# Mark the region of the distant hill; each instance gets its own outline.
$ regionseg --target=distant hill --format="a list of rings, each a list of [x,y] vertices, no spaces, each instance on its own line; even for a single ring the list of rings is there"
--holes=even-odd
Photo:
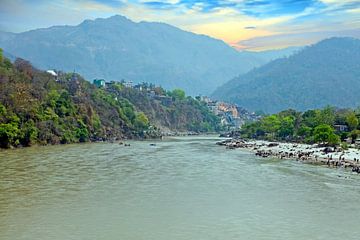
[[[228,79],[250,70],[254,67],[263,64],[263,60],[250,54],[244,54],[240,53],[223,42],[204,35],[193,34],[163,23],[145,22],[136,23],[122,16],[117,15],[106,19],[87,20],[76,26],[56,26],[43,29],[39,29],[17,34],[4,32],[0,33],[0,47],[9,54],[29,60],[37,67],[41,69],[56,69],[64,71],[75,71],[83,75],[86,79],[103,78],[118,81],[123,79],[138,82],[150,82],[169,89],[176,88],[183,88],[188,94],[209,94]]]
[[[224,100],[234,102],[251,110],[262,110],[269,113],[280,111],[285,109],[292,108],[299,110],[303,110],[331,105],[342,107],[354,107],[360,105],[360,40],[352,38],[331,38],[305,48],[292,56],[275,60],[263,66],[253,70],[232,80],[220,87],[213,93],[213,97]]]

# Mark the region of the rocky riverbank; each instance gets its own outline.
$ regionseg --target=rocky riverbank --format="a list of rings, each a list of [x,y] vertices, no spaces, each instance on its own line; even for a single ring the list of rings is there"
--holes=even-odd
[[[216,143],[219,145],[224,146],[229,149],[237,149],[237,148],[250,150],[255,153],[255,155],[266,158],[269,157],[274,157],[282,159],[295,159],[295,160],[313,164],[326,165],[332,167],[343,167],[357,173],[360,173],[360,150],[356,149],[349,149],[345,150],[340,148],[328,147],[322,147],[317,145],[313,145],[294,143],[286,143],[272,142],[257,140],[248,140],[235,138],[233,139],[229,139]]]

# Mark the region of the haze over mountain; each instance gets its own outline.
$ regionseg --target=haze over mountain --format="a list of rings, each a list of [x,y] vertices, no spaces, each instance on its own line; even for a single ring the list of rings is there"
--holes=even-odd
[[[288,48],[270,50],[260,51],[257,52],[253,51],[242,51],[239,53],[245,57],[254,58],[255,58],[258,63],[259,61],[260,66],[265,64],[271,61],[279,58],[288,57],[296,53],[302,49],[304,48],[302,47],[286,47]]]
[[[183,88],[188,94],[209,94],[229,79],[246,72],[269,61],[267,56],[262,57],[259,53],[244,52],[240,53],[223,42],[204,35],[199,35],[181,30],[175,27],[161,23],[140,22],[136,23],[122,16],[117,15],[106,19],[87,20],[76,26],[56,26],[44,29],[39,29],[17,34],[1,32],[0,37],[0,45],[8,54],[29,60],[37,67],[41,69],[56,69],[66,71],[75,71],[83,75],[89,80],[96,78],[119,81],[123,79],[138,82],[149,82],[157,84],[169,89],[176,88]]]
[[[251,110],[262,110],[269,113],[280,111],[285,109],[292,108],[299,110],[303,110],[322,107],[328,105],[332,105],[340,107],[354,107],[360,105],[360,40],[353,38],[331,38],[305,48],[299,52],[289,57],[275,60],[265,65],[233,79],[219,88],[213,93],[213,97],[224,100],[234,102]]]

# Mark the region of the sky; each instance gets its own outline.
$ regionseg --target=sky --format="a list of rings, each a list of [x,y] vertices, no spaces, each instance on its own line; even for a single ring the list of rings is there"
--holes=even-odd
[[[0,31],[19,32],[56,25],[76,25],[87,19],[105,18],[117,14],[123,15],[136,22],[142,21],[163,22],[170,24],[185,30],[217,38],[240,50],[252,50],[256,51],[283,48],[291,46],[302,46],[314,43],[322,39],[334,36],[348,36],[360,38],[360,0],[206,0],[167,0],[163,1],[153,0],[0,0]]]

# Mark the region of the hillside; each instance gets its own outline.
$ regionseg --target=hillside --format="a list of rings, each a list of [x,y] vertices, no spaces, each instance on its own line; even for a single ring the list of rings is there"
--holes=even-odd
[[[29,146],[35,144],[55,144],[133,138],[159,137],[159,129],[164,128],[176,131],[192,131],[203,132],[217,130],[219,122],[217,117],[210,113],[208,109],[196,100],[190,97],[186,98],[184,93],[179,90],[168,92],[160,88],[165,93],[166,103],[149,96],[146,92],[126,87],[122,83],[117,83],[108,88],[99,88],[85,80],[79,74],[59,72],[57,76],[35,69],[25,60],[17,59],[14,64],[0,54],[0,147]]]
[[[56,69],[71,72],[75,70],[87,79],[102,78],[111,81],[130,80],[136,82],[150,82],[168,89],[181,88],[191,95],[202,94],[209,94],[228,79],[246,72],[254,67],[264,63],[264,60],[249,54],[241,54],[223,42],[204,35],[200,35],[184,31],[167,24],[150,22],[142,22],[136,23],[122,16],[117,15],[106,19],[87,20],[76,26],[56,26],[44,29],[39,29],[17,34],[0,32],[0,45],[5,51],[14,56],[29,60],[39,69]]]
[[[300,110],[319,108],[329,105],[341,107],[354,107],[360,105],[360,40],[351,38],[331,38],[305,48],[297,53],[289,57],[275,60],[263,66],[253,70],[232,80],[220,87],[213,93],[213,97],[224,100],[234,102],[242,106],[251,110],[262,110],[269,113],[277,112],[289,108]]]

